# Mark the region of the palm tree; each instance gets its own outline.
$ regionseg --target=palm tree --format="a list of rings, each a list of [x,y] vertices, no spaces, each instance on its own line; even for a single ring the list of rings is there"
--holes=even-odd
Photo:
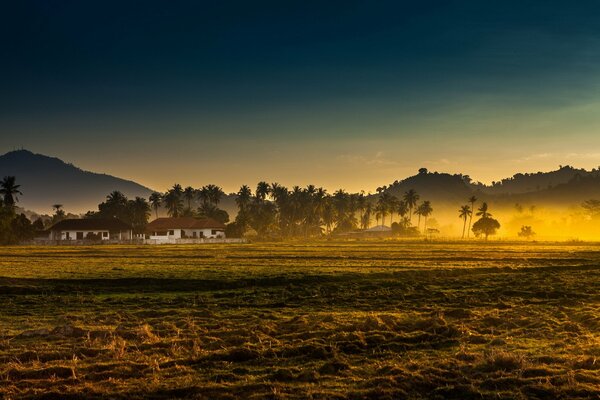
[[[481,216],[482,219],[488,218],[492,216],[492,214],[488,212],[488,206],[486,202],[484,202],[480,208],[479,208],[477,213],[476,214],[477,216]]]
[[[22,195],[22,192],[19,190],[20,186],[16,184],[16,178],[13,176],[5,176],[0,185],[0,195],[3,195],[3,202],[6,207],[13,208],[15,204],[18,200],[17,195]]]
[[[183,196],[187,202],[187,208],[190,209],[191,209],[191,203],[195,196],[196,192],[194,188],[190,186],[189,186],[185,188],[182,194],[183,194]]]
[[[222,189],[222,188],[218,186],[213,184],[210,184],[205,186],[209,202],[216,207],[217,207],[221,199],[225,194]]]
[[[270,192],[271,187],[270,186],[267,182],[262,181],[257,184],[256,192],[256,196],[258,198],[256,199],[265,200],[267,196]]]
[[[238,206],[239,210],[240,213],[245,212],[246,212],[250,203],[252,197],[252,193],[250,188],[246,185],[243,185],[238,192],[235,201]]]
[[[405,201],[399,201],[398,204],[396,211],[402,219],[406,216],[409,211],[407,204]]]
[[[148,219],[151,214],[151,209],[149,204],[144,197],[137,197],[130,202],[130,206],[132,223],[135,233],[143,233]]]
[[[369,201],[369,203],[367,203],[364,209],[364,211],[361,217],[361,228],[365,230],[369,229],[373,211],[372,205]]]
[[[403,199],[407,206],[408,206],[409,216],[409,222],[413,222],[412,221],[413,208],[414,210],[418,201],[420,196],[418,195],[414,189],[410,189],[404,194]]]
[[[158,211],[161,206],[163,200],[163,196],[162,194],[157,192],[153,192],[150,196],[149,199],[151,207],[155,210],[156,216],[157,220],[158,218]]]
[[[477,199],[475,196],[471,196],[468,200],[468,201],[470,204],[471,214],[469,217],[469,223],[467,233],[467,237],[468,239],[470,234],[472,223],[472,219],[475,201],[476,203]]]
[[[431,202],[429,201],[424,201],[420,206],[421,215],[424,217],[424,232],[426,232],[427,228],[427,219],[431,214],[433,212],[433,208],[431,206]]]
[[[463,219],[463,226],[462,237],[460,238],[464,239],[465,235],[466,226],[467,222],[467,218],[471,217],[472,215],[472,211],[469,205],[463,205],[459,210],[459,218]]]
[[[175,189],[175,187],[166,192],[163,197],[163,201],[165,206],[167,210],[168,215],[172,217],[179,217],[183,210],[183,203],[181,199],[181,193]]]
[[[388,209],[390,216],[390,227],[392,223],[393,225],[393,218],[395,211],[396,213],[401,202],[396,196],[390,195],[387,201]]]

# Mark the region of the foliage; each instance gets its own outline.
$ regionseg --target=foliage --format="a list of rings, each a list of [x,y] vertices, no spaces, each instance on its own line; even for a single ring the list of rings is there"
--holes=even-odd
[[[531,226],[524,226],[526,225],[522,226],[520,231],[518,234],[519,237],[523,237],[527,239],[529,239],[534,236],[535,236],[535,232],[533,231]]]
[[[483,235],[487,241],[489,235],[494,235],[500,227],[500,223],[495,219],[489,217],[482,217],[474,223],[472,229],[474,233],[477,237]]]

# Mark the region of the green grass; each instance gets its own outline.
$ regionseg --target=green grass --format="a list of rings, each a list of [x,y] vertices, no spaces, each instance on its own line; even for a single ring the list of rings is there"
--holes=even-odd
[[[600,394],[600,246],[584,244],[439,243],[383,242],[337,242],[182,246],[0,247],[0,397],[8,398],[232,398],[458,398],[598,398]]]

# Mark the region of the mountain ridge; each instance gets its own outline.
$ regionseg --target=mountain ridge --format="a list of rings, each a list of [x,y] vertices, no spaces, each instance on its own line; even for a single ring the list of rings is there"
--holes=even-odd
[[[532,173],[519,173],[489,185],[473,182],[469,175],[438,172],[430,172],[422,167],[417,174],[378,189],[378,191],[386,191],[400,198],[408,189],[414,189],[420,194],[421,200],[430,200],[438,207],[454,207],[458,204],[464,204],[469,197],[474,195],[482,201],[488,201],[500,206],[512,207],[517,203],[537,204],[544,205],[557,203],[564,204],[577,204],[586,199],[595,197],[600,198],[600,171],[596,169],[589,171],[567,165],[553,171]],[[19,198],[21,207],[40,213],[50,212],[52,204],[62,204],[67,211],[82,213],[93,209],[112,191],[119,190],[129,197],[141,196],[147,198],[153,190],[136,182],[107,174],[84,170],[59,158],[35,153],[24,149],[8,152],[0,157],[0,176],[15,175],[25,194]],[[224,207],[233,216],[235,212],[235,203],[229,194],[224,200]]]
[[[0,176],[14,175],[23,192],[19,203],[22,207],[41,213],[50,212],[52,204],[62,204],[66,210],[74,212],[83,212],[95,208],[112,190],[119,190],[129,197],[141,196],[147,198],[153,190],[136,182],[107,174],[87,171],[58,158],[36,153],[24,149],[7,152],[0,156]]]

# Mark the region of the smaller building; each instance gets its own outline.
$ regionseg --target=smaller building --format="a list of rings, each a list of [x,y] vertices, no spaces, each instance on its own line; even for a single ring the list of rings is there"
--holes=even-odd
[[[50,228],[50,240],[73,241],[80,241],[84,240],[97,241],[107,241],[111,240],[118,241],[131,240],[133,237],[133,231],[130,225],[118,219],[88,218],[84,219],[66,219],[58,222]]]
[[[158,241],[158,242],[173,243],[187,239],[225,239],[225,225],[211,218],[201,219],[190,217],[178,217],[176,218],[159,218],[149,223],[146,228],[147,239]]]

